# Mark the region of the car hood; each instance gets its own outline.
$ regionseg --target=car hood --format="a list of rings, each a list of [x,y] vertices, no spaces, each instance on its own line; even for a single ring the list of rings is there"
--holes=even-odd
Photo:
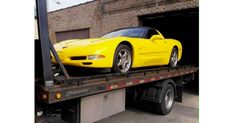
[[[76,39],[68,40],[58,43],[53,46],[55,46],[59,45],[65,47],[72,47],[83,46],[94,45],[102,43],[116,39],[114,38],[93,38],[91,39]]]
[[[57,52],[62,50],[65,49],[75,48],[82,47],[82,48],[91,46],[95,45],[96,46],[100,46],[104,43],[109,43],[107,42],[111,43],[108,41],[114,41],[123,40],[121,39],[125,37],[116,37],[114,38],[99,38],[83,39],[76,39],[68,40],[58,43],[54,45],[55,49]]]

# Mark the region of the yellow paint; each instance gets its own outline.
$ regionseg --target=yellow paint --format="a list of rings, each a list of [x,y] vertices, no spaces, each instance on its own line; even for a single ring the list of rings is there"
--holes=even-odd
[[[78,39],[69,40],[58,43],[54,45],[55,49],[57,52],[61,61],[65,65],[69,65],[81,67],[102,68],[111,68],[113,64],[114,54],[116,49],[120,43],[127,42],[131,44],[132,46],[133,57],[133,61],[132,68],[150,66],[165,65],[169,64],[170,57],[173,47],[178,47],[178,60],[180,60],[182,55],[182,46],[180,42],[174,39],[168,39],[164,38],[162,34],[158,31],[159,35],[154,37],[162,37],[160,38],[152,39],[134,38],[126,37],[104,38],[100,38],[86,39],[82,40]],[[71,60],[71,57],[75,56],[97,56],[97,59],[91,60],[88,59],[84,60]],[[91,62],[91,65],[83,64],[83,62]],[[52,57],[52,63],[56,63],[55,59],[56,58]]]

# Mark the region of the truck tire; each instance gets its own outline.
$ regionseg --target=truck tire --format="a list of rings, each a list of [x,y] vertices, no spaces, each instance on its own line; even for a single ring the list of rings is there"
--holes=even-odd
[[[171,84],[167,84],[165,87],[165,89],[163,89],[161,99],[161,103],[156,103],[158,102],[153,103],[152,107],[154,112],[162,115],[165,115],[171,112],[172,109],[174,104],[175,91],[173,86]]]

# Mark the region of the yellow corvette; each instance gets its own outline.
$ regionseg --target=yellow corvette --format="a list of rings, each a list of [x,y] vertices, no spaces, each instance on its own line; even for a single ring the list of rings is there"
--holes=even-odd
[[[113,31],[101,37],[102,38],[86,39],[81,40],[77,39],[69,40],[58,43],[54,45],[56,51],[61,61],[64,65],[68,65],[81,67],[98,68],[112,68],[113,71],[116,72],[124,73],[128,71],[132,68],[144,67],[149,66],[165,65],[169,65],[174,68],[177,64],[177,62],[181,59],[182,53],[182,46],[180,42],[174,39],[166,39],[158,30],[147,27],[133,27],[129,28],[126,28]],[[52,62],[56,63],[55,59],[56,58],[52,57]]]

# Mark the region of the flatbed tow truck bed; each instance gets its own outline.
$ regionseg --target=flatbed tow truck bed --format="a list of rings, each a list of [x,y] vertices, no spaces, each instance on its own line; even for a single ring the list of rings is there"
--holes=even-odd
[[[45,88],[45,87],[40,85],[36,85],[37,95],[37,96],[39,100],[48,104],[51,104],[68,100],[83,97],[100,93],[114,90],[133,86],[142,84],[155,82],[161,80],[173,78],[180,77],[180,78],[184,76],[193,74],[197,72],[198,68],[194,66],[179,66],[174,68],[170,67],[147,69],[139,70],[130,72],[126,74],[110,74],[98,75],[79,77],[73,77],[66,79],[59,80],[55,80],[54,79],[55,83],[60,83],[53,86]]]

